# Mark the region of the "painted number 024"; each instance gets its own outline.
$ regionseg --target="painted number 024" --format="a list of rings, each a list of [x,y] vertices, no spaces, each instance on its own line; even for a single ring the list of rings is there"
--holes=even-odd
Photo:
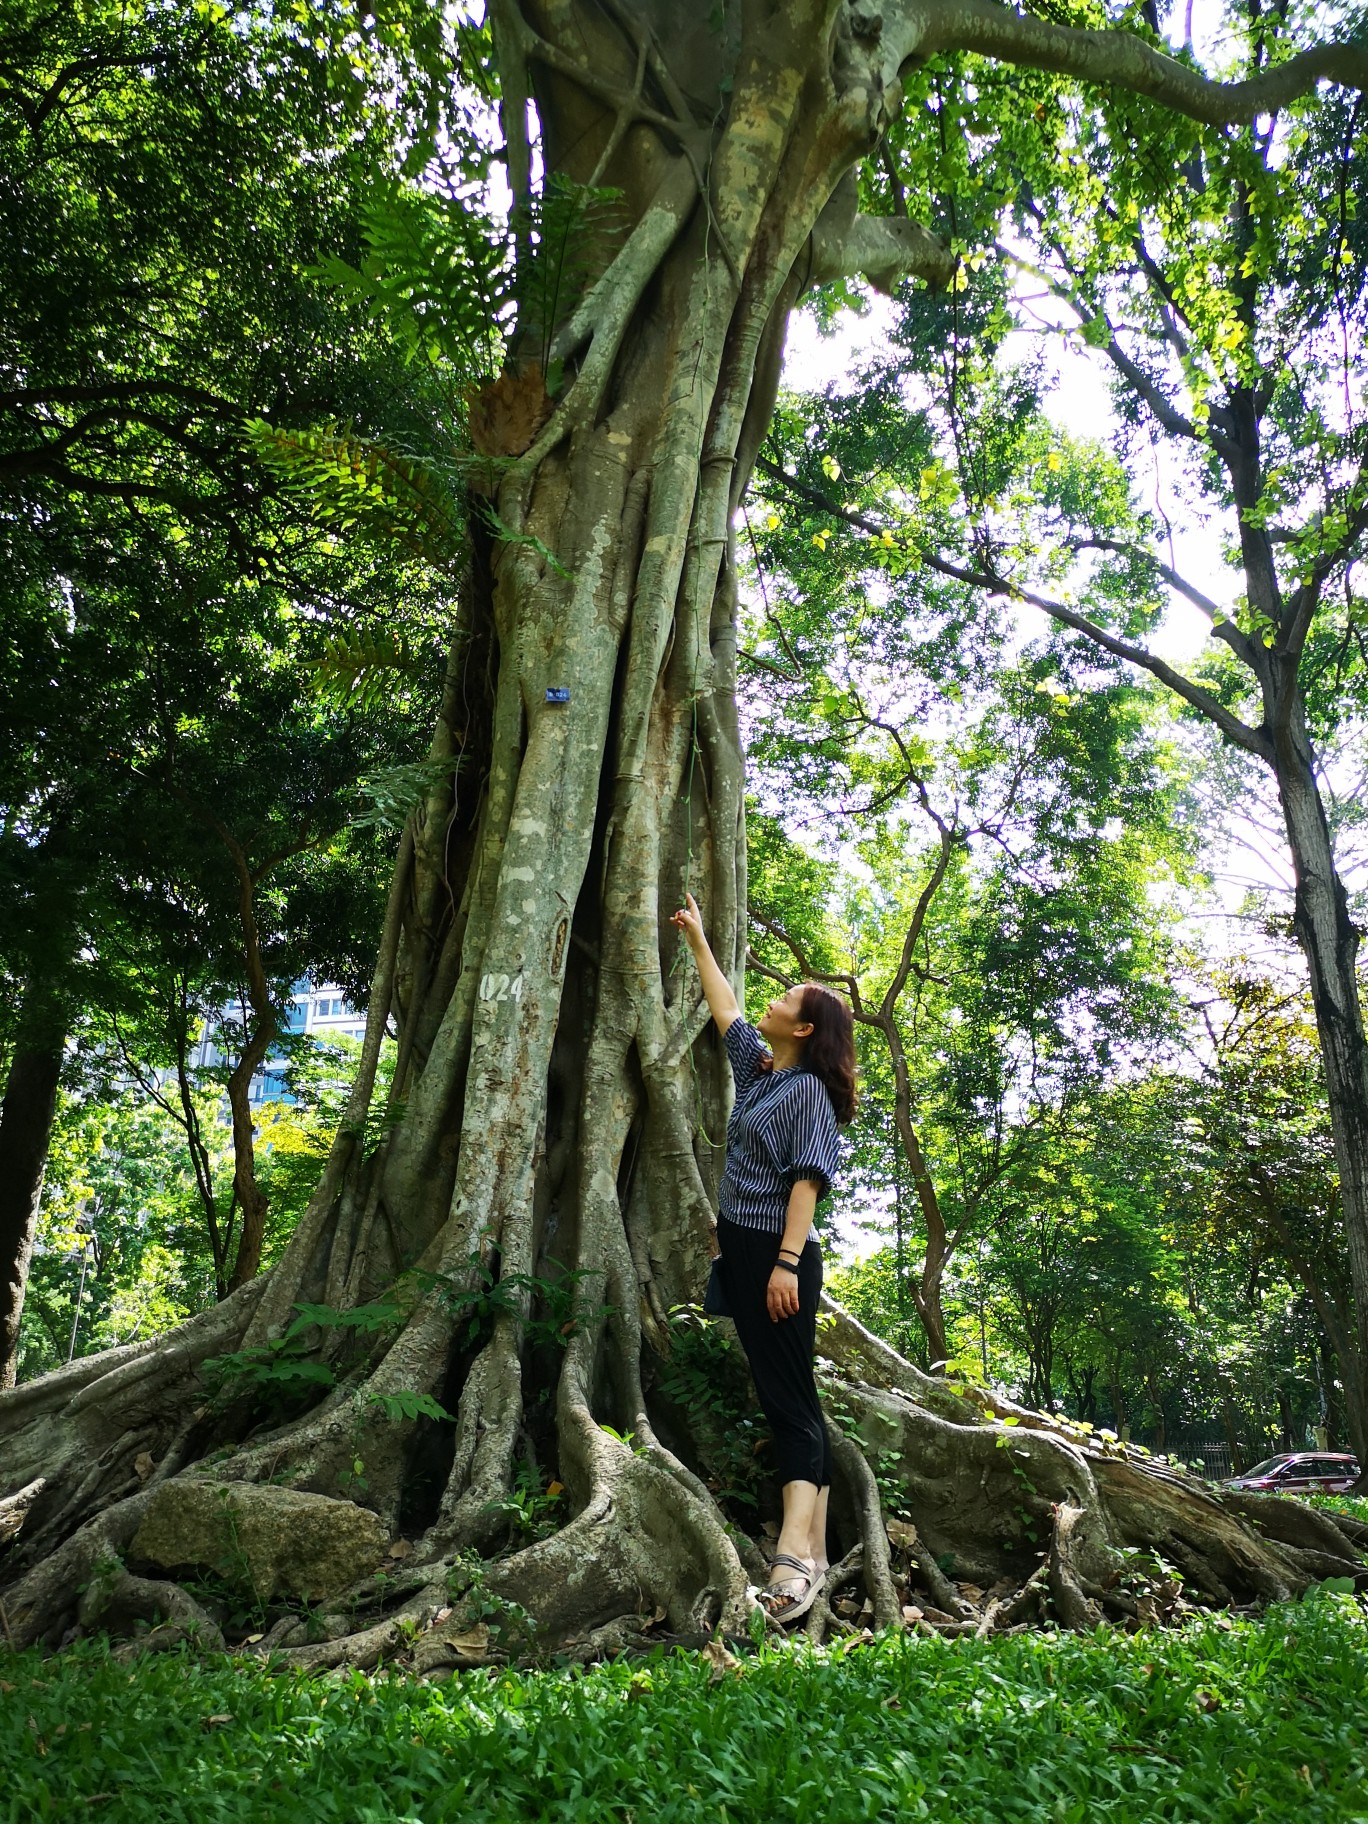
[[[522,997],[523,980],[520,975],[511,979],[508,975],[500,973],[491,973],[483,976],[479,988],[479,998],[484,1001],[503,1002],[507,1000],[520,1001]]]

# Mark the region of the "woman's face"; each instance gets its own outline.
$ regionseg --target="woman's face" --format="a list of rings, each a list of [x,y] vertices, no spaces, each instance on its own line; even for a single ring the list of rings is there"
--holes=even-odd
[[[758,1030],[771,1041],[806,1038],[812,1030],[811,1023],[802,1019],[803,984],[796,984],[783,995],[771,1001],[758,1023]]]

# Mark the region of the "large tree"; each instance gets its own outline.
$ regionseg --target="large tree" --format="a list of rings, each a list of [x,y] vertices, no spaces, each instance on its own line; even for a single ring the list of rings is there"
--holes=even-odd
[[[298,1489],[354,1493],[420,1541],[382,1613],[334,1617],[327,1644],[293,1649],[316,1662],[379,1653],[434,1616],[461,1553],[502,1540],[513,1474],[553,1464],[574,1517],[483,1575],[484,1598],[516,1598],[551,1639],[581,1629],[638,1630],[657,1603],[677,1629],[743,1622],[753,1549],[726,1531],[684,1406],[661,1398],[672,1305],[697,1289],[725,1114],[723,1061],[667,920],[685,888],[697,888],[716,950],[739,973],[745,909],[742,768],[734,705],[736,570],[732,526],[775,395],[788,313],[804,288],[858,272],[950,278],[954,254],[919,222],[858,214],[855,181],[927,61],[969,52],[1116,85],[1211,121],[1245,120],[1324,79],[1364,84],[1368,58],[1354,46],[1315,46],[1245,82],[1215,84],[1135,30],[1059,25],[989,4],[730,3],[708,16],[683,5],[497,0],[490,21],[523,285],[505,373],[470,400],[471,453],[437,464],[358,465],[415,523],[458,471],[481,487],[434,753],[462,761],[405,832],[377,964],[361,1075],[318,1192],[279,1266],[167,1340],[90,1359],[3,1396],[0,1459],[7,1487],[26,1489],[5,1599],[12,1638],[55,1637],[74,1610],[187,1609],[185,1593],[117,1568],[79,1596],[94,1564],[118,1559],[166,1483],[188,1476],[261,1483],[287,1465]],[[1161,1536],[1208,1593],[1288,1593],[1350,1554],[1330,1523],[1304,1519],[1295,1546],[1259,1538],[1203,1493],[1037,1427],[1019,1432],[1032,1492],[1019,1502],[1016,1459],[973,1404],[935,1385],[839,1319],[825,1345],[884,1388],[855,1392],[869,1438],[897,1455],[919,1529],[916,1564],[941,1606],[965,1612],[938,1559],[1038,1586],[1036,1528],[1052,1529],[1051,1591],[1066,1622],[1095,1618],[1122,1543]],[[272,1417],[246,1395],[207,1405],[195,1370],[209,1353],[258,1368],[301,1301],[391,1327],[319,1323],[314,1404]],[[863,1546],[865,1579],[881,1624],[899,1613],[873,1471],[862,1452],[841,1440],[837,1533]],[[392,1013],[401,1032],[392,1121],[376,1146],[365,1121],[382,1033]],[[573,282],[532,284],[554,250],[552,205],[581,198]],[[431,1669],[468,1652],[468,1607],[423,1634],[417,1662]],[[424,268],[387,289],[429,303],[455,265],[433,235]],[[415,1407],[422,1398],[455,1407],[452,1425]]]

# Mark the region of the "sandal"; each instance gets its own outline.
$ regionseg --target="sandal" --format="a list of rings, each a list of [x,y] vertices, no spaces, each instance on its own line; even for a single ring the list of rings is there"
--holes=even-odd
[[[774,1582],[757,1592],[757,1600],[768,1621],[777,1626],[784,1627],[804,1616],[814,1604],[821,1583],[813,1564],[786,1554],[776,1554],[771,1564],[790,1567],[799,1575]],[[801,1580],[801,1587],[794,1593]]]

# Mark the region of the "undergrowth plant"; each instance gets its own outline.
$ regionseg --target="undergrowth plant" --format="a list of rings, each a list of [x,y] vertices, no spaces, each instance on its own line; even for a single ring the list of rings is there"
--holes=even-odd
[[[681,1305],[670,1312],[670,1352],[657,1367],[655,1384],[660,1393],[680,1411],[688,1413],[706,1459],[705,1468],[718,1501],[754,1510],[759,1506],[765,1474],[764,1446],[769,1435],[756,1407],[748,1373],[738,1345],[722,1325],[709,1322],[695,1305]]]
[[[906,1824],[1246,1824],[1294,1816],[1303,1824],[1361,1824],[1368,1778],[1361,1695],[1368,1678],[1368,1615],[1361,1600],[1325,1592],[1250,1620],[1222,1617],[1171,1630],[953,1640],[899,1633],[812,1650],[801,1637],[703,1653],[661,1650],[600,1665],[461,1673],[441,1684],[414,1681],[396,1669],[299,1678],[249,1655],[202,1660],[178,1649],[122,1664],[102,1642],[82,1641],[58,1659],[0,1653],[0,1824],[92,1817],[172,1824],[407,1824],[700,1824]],[[452,1593],[463,1615],[511,1643],[518,1619],[488,1599],[473,1563]]]

